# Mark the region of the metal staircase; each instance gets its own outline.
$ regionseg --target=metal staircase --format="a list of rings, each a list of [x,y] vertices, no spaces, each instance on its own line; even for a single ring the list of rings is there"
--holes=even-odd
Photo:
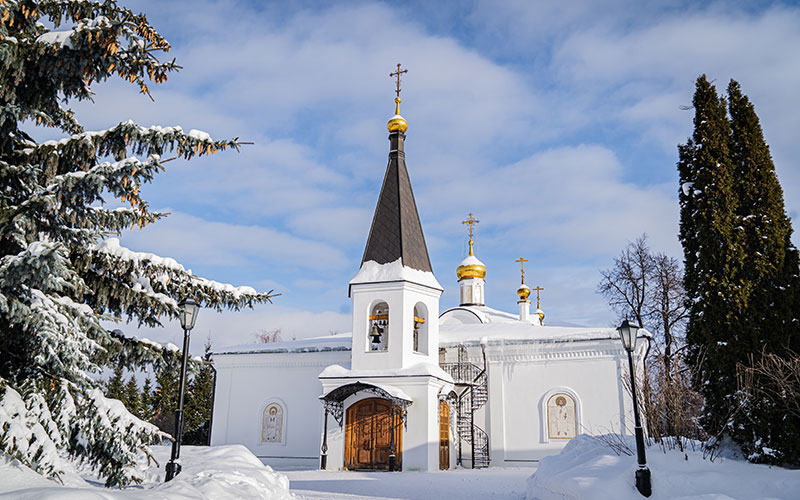
[[[459,438],[458,445],[458,464],[463,466],[462,455],[462,444],[466,443],[471,446],[472,468],[484,468],[489,466],[490,462],[488,434],[475,423],[475,413],[486,404],[488,397],[485,352],[483,368],[467,361],[466,347],[461,344],[458,348],[458,363],[443,363],[439,365],[454,378],[456,387],[459,392],[456,407],[456,427]]]

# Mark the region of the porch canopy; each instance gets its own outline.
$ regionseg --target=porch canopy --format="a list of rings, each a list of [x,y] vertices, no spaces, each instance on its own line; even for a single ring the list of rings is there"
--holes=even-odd
[[[371,393],[382,399],[387,400],[397,407],[405,411],[408,406],[412,404],[412,398],[400,389],[391,385],[368,382],[358,380],[354,382],[349,382],[339,386],[331,390],[326,394],[319,397],[326,411],[332,415],[341,427],[343,423],[344,407],[344,401],[349,397],[360,392],[364,392]]]

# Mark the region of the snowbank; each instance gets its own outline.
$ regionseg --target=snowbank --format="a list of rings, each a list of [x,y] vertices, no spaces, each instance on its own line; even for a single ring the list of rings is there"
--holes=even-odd
[[[701,452],[687,450],[685,454],[676,450],[665,453],[658,448],[650,447],[647,454],[648,464],[652,474],[652,500],[678,499],[683,500],[742,500],[773,499],[790,500],[800,498],[800,471],[757,465],[731,459],[716,458],[713,462],[703,459]],[[611,498],[618,500],[643,500],[634,485],[635,456],[618,456],[597,438],[579,434],[557,455],[543,458],[537,470],[528,480],[527,500],[605,500]],[[630,449],[635,450],[634,438],[627,436]]]
[[[164,483],[164,467],[170,456],[170,447],[154,447],[152,451],[161,466],[152,466],[146,473],[147,480],[144,484],[123,489],[108,489],[72,478],[63,485],[48,480],[16,461],[0,460],[0,498],[11,498],[23,500],[104,499],[149,500],[153,499],[188,500],[206,499],[223,500],[253,499],[264,500],[291,500],[288,478],[263,465],[249,450],[239,445],[207,447],[183,446],[181,450],[183,471],[172,482]]]

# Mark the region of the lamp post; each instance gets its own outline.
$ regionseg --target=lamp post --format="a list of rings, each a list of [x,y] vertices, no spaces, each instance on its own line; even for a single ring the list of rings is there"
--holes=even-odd
[[[635,428],[635,435],[637,454],[638,468],[635,473],[635,482],[637,490],[645,497],[650,497],[652,492],[651,483],[651,474],[646,464],[646,460],[643,433],[638,408],[638,402],[636,394],[635,377],[632,353],[635,348],[637,339],[637,333],[640,326],[636,324],[632,324],[626,318],[617,330],[619,333],[624,347],[628,355],[630,376],[631,378],[631,390],[633,401]]]
[[[166,481],[169,481],[181,472],[180,457],[180,450],[183,422],[183,414],[184,396],[186,380],[186,374],[190,333],[195,324],[199,307],[198,303],[194,300],[190,298],[183,300],[179,305],[180,310],[179,315],[180,322],[184,332],[184,337],[179,391],[178,406],[175,412],[175,432],[170,461],[166,465]]]

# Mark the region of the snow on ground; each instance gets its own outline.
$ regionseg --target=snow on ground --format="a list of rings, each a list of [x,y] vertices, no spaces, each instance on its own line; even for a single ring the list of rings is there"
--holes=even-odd
[[[658,447],[650,447],[647,451],[647,462],[652,474],[652,500],[774,500],[800,500],[800,471],[752,464],[730,458],[716,458],[713,462],[704,458],[700,451],[672,451],[665,453]],[[581,434],[572,440],[559,455],[544,458],[535,473],[528,479],[527,500],[605,500],[611,498],[618,500],[642,500],[634,485],[635,456],[618,456],[606,445],[596,438]],[[635,451],[634,438],[627,436],[628,446]]]
[[[322,471],[316,470],[284,471],[290,480],[291,492],[300,500],[377,500],[394,499],[417,500],[521,500],[525,498],[525,480],[531,473],[532,468],[491,468],[487,469],[462,469],[438,472],[417,472],[413,471],[393,472]]]
[[[147,479],[143,485],[119,489],[106,489],[91,479],[87,481],[77,476],[71,475],[64,478],[64,485],[49,481],[18,462],[0,459],[0,499],[37,500],[98,500],[152,500],[156,499],[185,500],[237,500],[242,499],[265,500],[290,500],[288,479],[283,475],[262,464],[252,453],[243,446],[232,446],[206,447],[182,446],[181,451],[183,470],[173,481],[164,484],[164,467],[170,456],[170,448],[165,446],[153,447],[153,453],[159,464],[147,470]]]

